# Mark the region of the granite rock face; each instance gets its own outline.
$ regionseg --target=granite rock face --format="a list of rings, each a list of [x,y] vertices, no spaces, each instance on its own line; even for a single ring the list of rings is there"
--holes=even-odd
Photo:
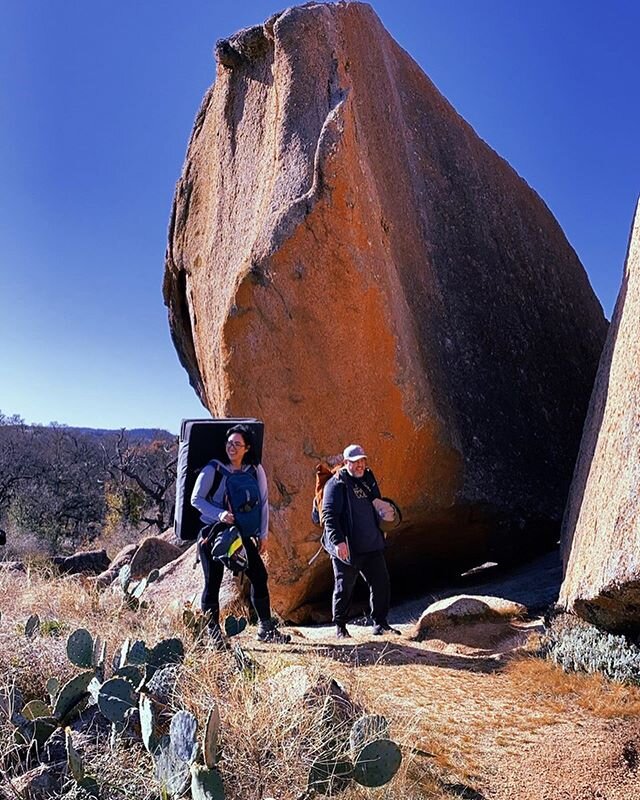
[[[640,205],[639,201],[632,227],[622,283],[596,378],[562,529],[564,578],[560,594],[560,604],[574,611],[589,621],[611,630],[640,630]]]
[[[257,416],[266,422],[264,461],[269,478],[272,509],[269,568],[275,609],[291,620],[309,618],[320,600],[326,611],[332,574],[326,557],[307,565],[318,546],[318,532],[309,521],[316,462],[332,458],[353,440],[364,445],[383,492],[401,505],[405,523],[389,537],[389,564],[405,587],[454,562],[472,567],[490,554],[515,556],[558,532],[592,384],[607,325],[580,262],[545,204],[451,107],[409,55],[394,42],[368,4],[350,3],[294,7],[217,45],[217,74],[196,119],[170,222],[164,290],[174,344],[200,398],[214,416]]]

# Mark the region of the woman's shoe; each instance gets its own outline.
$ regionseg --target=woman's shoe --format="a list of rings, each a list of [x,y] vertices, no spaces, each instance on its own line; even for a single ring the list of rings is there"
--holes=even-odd
[[[288,644],[291,640],[291,635],[281,633],[277,628],[274,622],[271,620],[269,621],[260,621],[258,624],[258,630],[257,637],[258,641],[279,644]]]

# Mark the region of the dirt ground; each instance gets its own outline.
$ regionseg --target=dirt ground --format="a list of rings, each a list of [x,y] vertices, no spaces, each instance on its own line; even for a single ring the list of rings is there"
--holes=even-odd
[[[359,678],[372,705],[400,725],[412,725],[419,757],[436,759],[449,796],[477,800],[640,800],[640,689],[625,688],[625,701],[621,704],[617,686],[575,675],[570,686],[559,671],[555,688],[555,673],[547,662],[521,655],[523,644],[534,642],[542,627],[540,616],[525,622],[458,625],[439,631],[423,643],[410,640],[416,619],[426,602],[419,600],[395,608],[390,621],[402,631],[403,636],[372,637],[368,626],[350,625],[352,640],[335,640],[331,626],[294,627],[292,649],[320,648],[327,658],[357,666]],[[464,589],[471,594],[491,594],[523,603],[539,610],[556,598],[560,575],[557,555],[550,554],[515,572]]]

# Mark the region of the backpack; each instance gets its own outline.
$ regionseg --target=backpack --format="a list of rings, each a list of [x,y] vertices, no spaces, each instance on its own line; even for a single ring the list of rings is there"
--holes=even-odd
[[[259,537],[261,518],[261,501],[257,479],[257,468],[252,464],[248,470],[234,471],[229,469],[219,461],[215,460],[211,462],[218,472],[226,478],[225,493],[226,500],[235,518],[235,525],[239,530],[241,535],[245,537]],[[212,488],[212,493],[219,484],[217,480]]]
[[[248,558],[239,529],[235,526],[230,526],[224,523],[218,522],[204,528],[202,534],[204,539],[212,538],[211,553],[212,557],[218,560],[235,575],[244,571],[248,563]]]
[[[339,464],[333,468],[319,462],[315,469],[316,478],[315,483],[315,492],[312,504],[311,519],[313,524],[319,527],[322,526],[322,505],[324,488],[329,479],[341,469],[342,464]]]

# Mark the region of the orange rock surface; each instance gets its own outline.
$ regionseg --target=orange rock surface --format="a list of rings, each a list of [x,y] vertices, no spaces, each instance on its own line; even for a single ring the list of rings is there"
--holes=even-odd
[[[640,202],[636,209],[621,287],[597,375],[563,525],[562,544],[565,573],[560,595],[560,603],[590,621],[612,630],[640,629]]]
[[[269,565],[275,608],[285,617],[299,621],[328,605],[332,575],[326,557],[306,565],[318,548],[318,530],[309,522],[316,462],[337,455],[350,441],[364,444],[383,492],[401,505],[406,523],[390,537],[389,561],[397,592],[454,563],[472,566],[491,552],[514,555],[558,530],[589,394],[607,326],[580,262],[544,203],[450,106],[410,56],[394,42],[368,4],[309,5],[288,10],[217,45],[217,76],[196,118],[170,224],[164,290],[173,340],[195,390],[214,416],[257,416],[266,422],[264,464],[269,477],[272,514]]]

